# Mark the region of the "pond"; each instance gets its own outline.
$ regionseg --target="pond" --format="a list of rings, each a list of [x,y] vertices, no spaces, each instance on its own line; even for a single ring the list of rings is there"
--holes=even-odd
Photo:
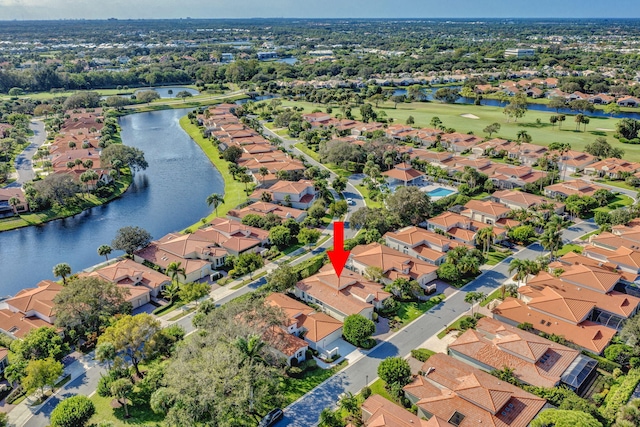
[[[209,193],[224,193],[224,183],[221,176],[194,141],[183,131],[177,121],[191,110],[183,109],[134,114],[121,118],[122,139],[125,144],[142,149],[149,164],[148,170],[136,174],[133,184],[122,197],[106,205],[97,207],[70,218],[54,221],[46,224],[0,233],[0,264],[2,268],[0,279],[0,296],[12,295],[26,287],[34,287],[41,279],[53,279],[52,269],[57,263],[68,262],[75,273],[105,260],[96,253],[98,246],[110,243],[119,228],[130,225],[139,226],[149,231],[154,238],[159,238],[168,233],[186,228],[211,212],[205,201]]]

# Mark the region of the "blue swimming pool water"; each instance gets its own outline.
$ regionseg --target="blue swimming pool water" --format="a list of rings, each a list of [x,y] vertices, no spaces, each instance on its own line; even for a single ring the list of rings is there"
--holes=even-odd
[[[426,193],[431,197],[444,197],[453,194],[455,191],[449,189],[443,188],[437,188],[439,189],[432,190]]]

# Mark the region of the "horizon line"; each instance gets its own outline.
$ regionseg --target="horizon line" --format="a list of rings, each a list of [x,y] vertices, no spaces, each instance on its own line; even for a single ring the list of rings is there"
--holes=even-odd
[[[409,21],[428,20],[613,20],[640,20],[640,17],[544,17],[456,17],[279,17],[274,16],[270,17],[220,17],[212,18],[208,17],[204,18],[183,17],[159,18],[119,18],[115,17],[101,18],[83,18],[31,19],[13,18],[15,19],[0,19],[0,22],[48,22],[71,21],[141,21],[184,20],[199,21],[206,20],[210,21],[231,20],[267,20],[271,19],[278,20],[405,20]]]

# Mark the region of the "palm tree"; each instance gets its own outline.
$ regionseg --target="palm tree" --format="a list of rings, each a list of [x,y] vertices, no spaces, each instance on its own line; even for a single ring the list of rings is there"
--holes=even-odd
[[[483,250],[483,254],[488,252],[490,246],[493,242],[493,227],[491,226],[479,230],[476,235],[476,240],[478,244],[482,245]]]
[[[245,184],[245,193],[249,192],[248,191],[248,189],[247,184],[253,181],[252,176],[245,172],[240,177],[240,181]]]
[[[357,396],[350,392],[346,392],[341,398],[338,405],[341,410],[347,411],[347,419],[350,421],[361,420],[361,411]]]
[[[514,271],[516,272],[515,276],[518,282],[522,281],[526,284],[528,277],[531,272],[535,270],[532,264],[536,264],[530,260],[514,258],[511,262],[508,270],[510,274]]]
[[[186,269],[183,267],[181,267],[181,262],[170,262],[166,269],[166,275],[171,278],[172,282],[177,283],[180,276],[186,279]]]
[[[555,255],[555,251],[559,249],[562,244],[562,235],[560,229],[552,227],[548,227],[540,237],[540,242],[545,249],[551,251],[551,258],[554,259]]]
[[[247,360],[251,365],[254,362],[264,363],[264,359],[261,355],[262,350],[266,344],[256,335],[249,335],[247,338],[239,337],[234,341],[234,345],[242,354],[242,358],[239,365],[242,366]]]
[[[479,271],[480,265],[480,261],[477,257],[467,254],[462,257],[458,262],[457,266],[460,272],[465,275],[469,273],[475,274]]]
[[[213,193],[207,197],[206,202],[208,206],[214,205],[214,209],[217,218],[218,214],[217,209],[219,205],[225,202],[223,196],[219,194],[215,193]]]
[[[61,277],[65,286],[67,283],[66,279],[71,273],[71,268],[69,264],[65,263],[60,263],[56,265],[55,265],[53,269],[53,275],[56,277]]]
[[[263,166],[259,168],[259,173],[262,177],[262,186],[264,186],[264,181],[265,177],[269,174],[269,169],[264,166]]]
[[[109,260],[108,256],[112,253],[112,247],[108,245],[104,244],[100,246],[99,246],[97,250],[98,255],[103,256],[105,256],[107,261]]]
[[[341,427],[342,423],[336,414],[330,408],[326,408],[322,410],[319,418],[318,427]]]
[[[473,317],[474,313],[473,312],[473,308],[474,304],[485,299],[486,298],[486,294],[482,292],[471,291],[466,294],[465,297],[464,301],[470,304],[471,308],[471,316]]]
[[[16,197],[11,197],[8,202],[9,204],[12,208],[15,214],[16,213],[17,215],[17,207],[20,203],[20,200]]]
[[[175,299],[178,295],[180,291],[180,287],[177,283],[174,283],[167,285],[162,292],[163,298],[168,299],[170,304],[174,304],[173,303]]]

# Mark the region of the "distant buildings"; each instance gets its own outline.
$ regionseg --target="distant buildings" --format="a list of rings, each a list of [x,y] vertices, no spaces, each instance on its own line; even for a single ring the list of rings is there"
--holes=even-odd
[[[257,52],[257,56],[259,60],[276,59],[278,56],[276,52]]]
[[[527,57],[531,57],[535,55],[535,51],[532,49],[527,49],[514,48],[510,49],[506,49],[504,55],[506,57],[515,57],[520,58]]]

